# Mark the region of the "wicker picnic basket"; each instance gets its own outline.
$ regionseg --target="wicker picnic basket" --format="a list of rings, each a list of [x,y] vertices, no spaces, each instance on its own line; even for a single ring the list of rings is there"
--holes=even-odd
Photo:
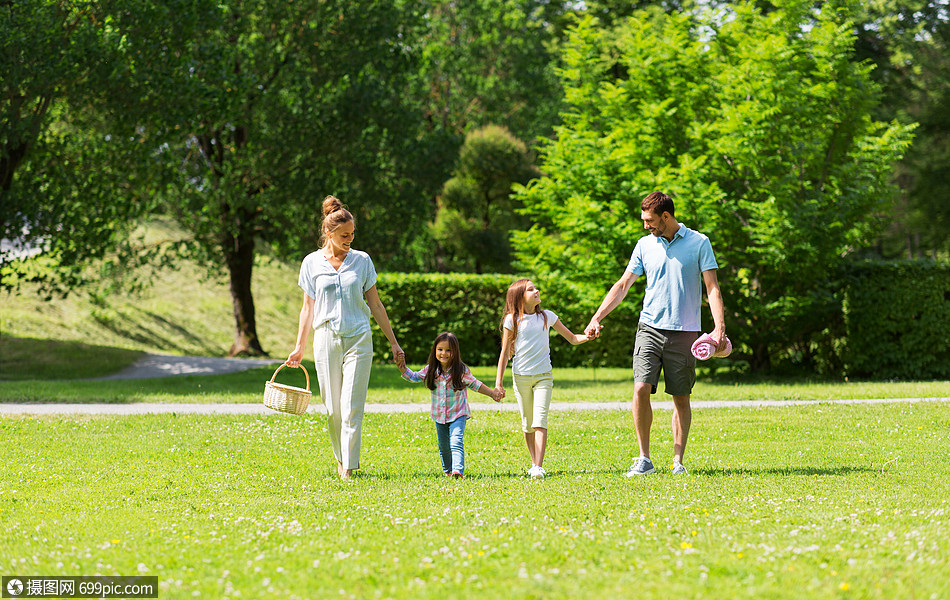
[[[271,378],[265,385],[263,400],[265,406],[277,411],[298,415],[303,414],[307,410],[311,397],[309,374],[301,363],[300,367],[306,375],[306,389],[273,382],[278,372],[286,366],[286,363],[279,366]]]

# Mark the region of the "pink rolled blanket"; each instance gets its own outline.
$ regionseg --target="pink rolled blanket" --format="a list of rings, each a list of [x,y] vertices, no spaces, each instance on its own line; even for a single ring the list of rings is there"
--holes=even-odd
[[[723,340],[721,347],[717,347],[716,343],[710,334],[704,333],[691,345],[691,352],[698,360],[706,360],[713,357],[718,357],[723,358],[729,356],[732,351],[732,345],[727,335]]]

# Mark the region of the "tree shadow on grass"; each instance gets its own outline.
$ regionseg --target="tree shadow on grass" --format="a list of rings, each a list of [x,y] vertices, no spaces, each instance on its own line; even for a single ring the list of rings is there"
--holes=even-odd
[[[842,466],[838,467],[735,467],[706,469],[700,468],[690,469],[690,474],[696,476],[719,477],[735,477],[769,475],[790,476],[845,476],[855,474],[877,473],[878,469],[871,466]]]
[[[407,470],[398,472],[377,470],[372,468],[368,470],[362,469],[355,471],[353,480],[358,481],[362,480],[367,481],[386,481],[388,482],[404,480],[428,480],[435,481],[444,480],[447,482],[452,479],[433,469]]]
[[[826,468],[804,467],[773,467],[751,468],[744,467],[704,469],[700,468],[690,469],[690,475],[686,478],[694,477],[807,476],[846,476],[854,474],[867,474],[878,473],[879,469],[869,466],[843,466]],[[452,483],[458,481],[443,474],[437,468],[422,467],[417,469],[397,471],[370,469],[361,469],[355,472],[353,480],[389,482],[416,480],[428,480],[435,482]],[[476,469],[468,469],[462,481],[493,481],[530,480],[525,469],[506,469],[494,471],[483,471]],[[597,469],[570,469],[549,471],[544,479],[534,481],[556,480],[581,476],[610,477],[622,478],[624,470],[607,467]],[[658,471],[654,476],[643,476],[651,480],[657,477],[680,480],[680,476],[673,476],[667,471]],[[336,480],[336,474],[327,469],[325,476]],[[325,475],[321,472],[314,475]]]
[[[202,355],[211,356],[223,356],[224,348],[215,346],[177,324],[156,313],[137,308],[127,312],[115,311],[115,314],[94,313],[93,317],[100,326],[122,339],[135,342],[159,349],[184,354],[195,353],[197,347]]]

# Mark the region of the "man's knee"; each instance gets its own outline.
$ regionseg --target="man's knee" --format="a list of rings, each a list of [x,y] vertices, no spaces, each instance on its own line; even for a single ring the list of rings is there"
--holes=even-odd
[[[653,388],[652,384],[645,382],[635,382],[634,394],[639,397],[649,397],[653,392]]]

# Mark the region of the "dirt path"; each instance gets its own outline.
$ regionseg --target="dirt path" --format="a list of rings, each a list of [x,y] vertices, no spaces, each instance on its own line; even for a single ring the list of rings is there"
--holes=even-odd
[[[276,359],[259,359],[225,358],[148,354],[120,372],[106,377],[96,378],[98,380],[113,380],[157,378],[184,375],[209,375],[233,373],[261,366],[281,364],[282,360]]]

